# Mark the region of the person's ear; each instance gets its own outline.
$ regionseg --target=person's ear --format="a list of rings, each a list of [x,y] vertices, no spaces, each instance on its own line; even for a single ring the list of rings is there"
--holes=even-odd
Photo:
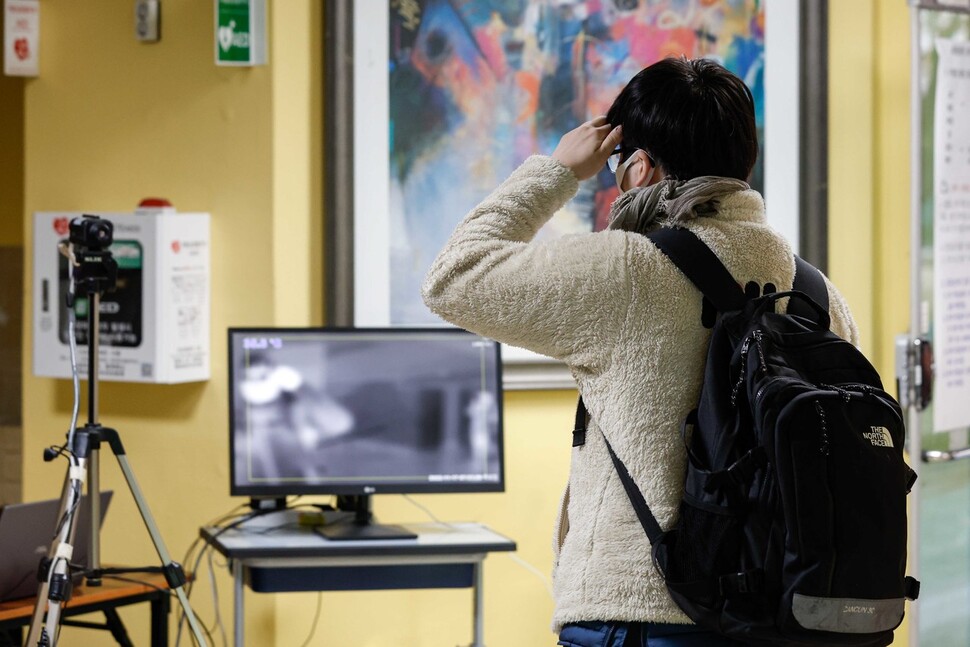
[[[624,184],[631,188],[638,187],[644,187],[660,179],[660,175],[659,170],[654,163],[643,150],[637,150],[632,154],[638,158],[631,162],[626,171],[624,178]]]

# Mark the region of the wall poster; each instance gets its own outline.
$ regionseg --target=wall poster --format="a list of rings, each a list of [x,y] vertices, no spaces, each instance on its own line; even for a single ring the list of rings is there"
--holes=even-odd
[[[562,134],[606,110],[627,81],[641,69],[667,56],[709,57],[719,61],[747,82],[754,96],[762,153],[751,180],[753,187],[775,197],[774,206],[791,221],[775,225],[797,238],[798,186],[798,75],[797,0],[568,0],[390,0],[353,2],[352,41],[353,143],[352,147],[353,221],[353,324],[359,326],[442,325],[421,301],[420,286],[428,267],[458,222],[531,153],[550,154]],[[582,185],[578,194],[538,235],[551,236],[604,229],[610,205],[617,193],[612,175],[605,169]],[[777,25],[774,47],[782,51],[773,70],[766,65],[766,35]],[[513,363],[542,361],[536,355],[508,347],[504,356]],[[790,134],[778,137],[772,150],[772,129]]]
[[[970,109],[970,42],[940,38],[936,44],[939,60],[936,76],[936,97],[934,121],[934,177],[935,191],[933,299],[936,373],[934,404],[934,430],[941,432],[970,427],[970,401],[965,397],[970,390],[970,124],[965,117]]]

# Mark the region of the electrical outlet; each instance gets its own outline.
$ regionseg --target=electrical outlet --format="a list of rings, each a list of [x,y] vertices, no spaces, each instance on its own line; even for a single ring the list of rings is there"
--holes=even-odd
[[[135,5],[135,31],[136,39],[143,42],[156,42],[160,40],[160,11],[159,0],[136,0]]]

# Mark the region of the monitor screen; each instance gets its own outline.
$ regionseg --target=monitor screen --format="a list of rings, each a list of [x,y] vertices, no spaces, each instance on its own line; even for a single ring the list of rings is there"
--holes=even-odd
[[[231,495],[280,496],[291,494],[349,494],[500,491],[504,489],[500,344],[459,329],[233,329],[229,331]]]

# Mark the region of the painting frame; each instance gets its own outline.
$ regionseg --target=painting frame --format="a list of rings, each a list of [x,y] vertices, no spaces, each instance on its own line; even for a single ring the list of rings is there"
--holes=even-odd
[[[386,196],[378,200],[370,185],[376,169],[389,169],[388,129],[374,124],[387,124],[390,95],[386,56],[388,23],[374,19],[375,0],[327,0],[324,13],[326,106],[325,111],[325,187],[326,321],[330,326],[388,326],[387,305],[390,299],[390,270],[387,251],[392,244]],[[765,196],[770,205],[770,222],[808,259],[825,269],[825,201],[826,120],[825,61],[827,3],[810,0],[765,0],[765,158],[773,160],[765,172]],[[505,348],[505,388],[532,390],[575,388],[575,382],[564,364],[517,348]],[[354,20],[354,16],[367,15],[367,20]]]

